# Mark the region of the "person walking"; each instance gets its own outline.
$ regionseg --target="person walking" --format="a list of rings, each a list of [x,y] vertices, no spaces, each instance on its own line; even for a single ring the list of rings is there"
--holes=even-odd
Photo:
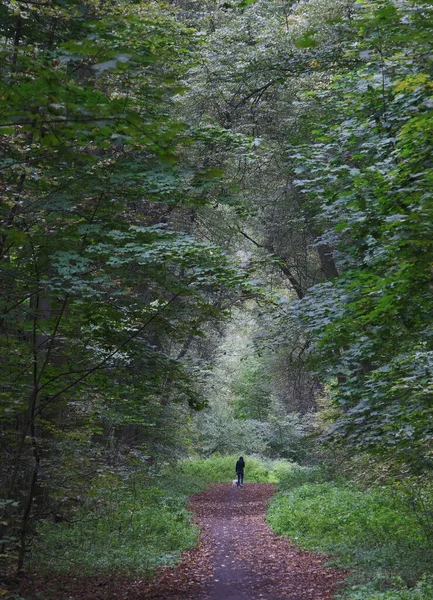
[[[243,457],[241,456],[237,462],[236,463],[236,467],[235,467],[238,480],[237,482],[237,486],[239,487],[243,487],[244,472],[245,464]]]

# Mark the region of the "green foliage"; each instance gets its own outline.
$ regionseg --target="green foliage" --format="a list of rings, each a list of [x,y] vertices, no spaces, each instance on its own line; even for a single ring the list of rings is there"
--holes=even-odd
[[[52,520],[47,520],[38,526],[38,534],[29,565],[45,572],[149,574],[157,567],[175,562],[184,550],[193,546],[197,542],[198,532],[187,509],[189,496],[202,490],[210,484],[232,481],[236,476],[235,467],[238,456],[215,456],[210,459],[191,458],[166,467],[162,471],[144,470],[142,465],[122,472],[110,472],[106,469],[100,471],[85,494],[75,498],[67,510],[59,511]],[[275,482],[291,464],[281,461],[264,461],[259,458],[246,456],[245,482]]]
[[[166,489],[148,478],[137,477],[125,482],[113,477],[94,484],[89,495],[82,506],[74,512],[69,522],[57,523],[45,523],[38,528],[37,551],[33,553],[32,566],[47,571],[93,573],[147,574],[159,565],[173,563],[185,549],[192,547],[197,541],[198,531],[191,521],[191,516],[186,509],[187,496],[177,489]]]
[[[267,369],[267,365],[256,356],[252,356],[245,359],[241,366],[242,370],[232,385],[232,389],[234,397],[234,405],[237,418],[249,418],[259,420],[266,420],[269,412],[270,404],[270,374]]]
[[[308,423],[308,416],[303,417],[289,410],[285,403],[288,384],[281,389],[276,381],[279,371],[275,365],[275,356],[267,350],[257,353],[257,346],[261,343],[260,339],[255,343],[261,332],[261,324],[254,310],[244,309],[243,313],[233,311],[232,320],[226,328],[224,338],[219,341],[218,352],[206,377],[204,391],[210,407],[198,415],[194,420],[197,431],[197,451],[203,455],[244,453],[259,454],[272,458],[282,458],[298,461],[305,461],[312,445],[308,437],[310,430]]]
[[[314,410],[317,391],[311,374],[331,392],[335,419],[328,439],[355,452],[372,451],[398,462],[413,474],[431,468],[432,288],[431,266],[433,261],[431,191],[432,71],[431,44],[433,21],[428,4],[420,0],[355,2],[314,0],[307,2],[256,2],[239,10],[230,3],[197,19],[208,34],[202,49],[203,66],[189,71],[190,88],[183,97],[182,110],[192,118],[256,136],[255,153],[243,164],[230,152],[217,157],[240,187],[241,209],[229,215],[231,229],[243,236],[243,251],[264,267],[272,289],[288,287],[284,302],[272,307],[264,322],[260,349],[270,349],[280,357],[280,379],[286,382],[285,399],[294,394],[291,412]],[[257,417],[257,398],[248,392],[259,379],[251,368],[240,380],[238,414]],[[308,355],[310,374],[304,365]]]
[[[125,570],[143,570],[190,543],[194,536],[181,508],[179,532],[152,482],[132,501],[117,487],[94,505],[85,494],[99,488],[88,483],[114,463],[113,478],[125,464],[125,447],[151,454],[155,463],[184,454],[195,444],[205,455],[228,452],[231,456],[184,464],[186,482],[190,474],[200,482],[232,479],[234,454],[254,453],[305,459],[305,421],[298,417],[316,409],[316,394],[324,384],[332,402],[327,438],[334,446],[379,455],[416,485],[432,467],[433,330],[431,325],[433,244],[432,239],[432,13],[423,0],[349,2],[345,0],[204,2],[194,13],[194,3],[182,2],[177,16],[163,3],[65,1],[58,5],[8,2],[0,7],[0,157],[2,204],[0,210],[0,386],[2,507],[1,532],[9,554],[22,530],[19,565],[26,554],[25,536],[34,529],[36,517],[59,509],[59,519],[76,507],[100,547],[105,536],[125,557]],[[345,564],[376,565],[412,584],[430,556],[423,535],[430,528],[432,509],[424,488],[417,501],[425,521],[379,493],[325,484],[323,471],[282,464],[277,467],[247,458],[247,478],[278,481],[285,492],[277,519],[312,546],[343,553]],[[257,295],[257,283],[248,276],[258,265],[272,289],[283,291],[256,312],[261,320],[242,359],[257,348],[263,354],[246,359],[234,376],[214,361],[220,377],[212,397],[224,397],[197,419],[199,435],[193,434],[188,407],[203,408],[208,402],[200,353],[205,333],[219,324],[233,304]],[[85,532],[76,523],[60,524],[71,563],[85,570],[77,554]],[[44,526],[48,563],[53,555],[57,526]],[[183,485],[173,473],[171,484],[176,504],[185,505]],[[136,532],[148,535],[149,556],[140,556]],[[238,255],[234,262],[212,241],[216,237]],[[107,569],[101,550],[93,551],[97,569]],[[395,591],[396,595],[428,593],[429,583],[409,592]],[[197,33],[180,23],[183,18],[199,25]],[[109,565],[121,568],[113,550]],[[157,528],[166,515],[168,530]],[[316,381],[304,365],[307,356]],[[77,496],[82,485],[87,505]],[[147,513],[155,502],[155,519]]]
[[[428,581],[420,581],[414,589],[390,590],[385,592],[373,591],[370,586],[356,586],[344,596],[345,599],[350,600],[430,600],[433,593],[433,585]]]
[[[279,534],[286,535],[306,549],[318,551],[335,556],[336,563],[352,570],[352,581],[359,583],[372,580],[378,591],[398,577],[403,585],[413,586],[423,574],[429,572],[432,558],[430,545],[414,513],[397,497],[385,490],[362,491],[352,486],[332,483],[304,484],[292,490],[282,492],[274,498],[268,513],[268,519],[273,529]]]
[[[198,459],[196,458],[184,461],[179,466],[181,473],[207,483],[216,483],[230,481],[236,478],[235,465],[240,455],[219,456],[215,455],[210,458],[204,459]],[[272,465],[259,458],[243,455],[246,464],[245,471],[245,481],[250,482],[267,483],[273,470]]]
[[[337,28],[344,53],[326,83],[318,89],[305,91],[299,104],[303,117],[307,139],[286,145],[286,165],[296,196],[303,196],[303,215],[312,217],[317,231],[321,233],[316,243],[327,245],[338,267],[328,282],[314,284],[280,324],[286,327],[297,318],[302,321],[305,335],[309,341],[311,364],[317,375],[331,386],[332,400],[339,414],[328,438],[348,446],[356,452],[369,450],[393,458],[414,474],[430,467],[432,350],[431,313],[432,215],[430,201],[431,173],[431,56],[428,52],[428,33],[433,31],[433,21],[424,4],[415,0],[404,4],[371,1],[357,4],[349,14],[341,13],[339,20],[346,28]],[[308,25],[318,7],[304,10]]]
[[[283,491],[290,490],[307,484],[318,483],[323,483],[326,479],[326,472],[322,466],[312,467],[302,466],[295,463],[286,463],[282,462],[275,470],[276,481],[278,482],[278,490]]]
[[[279,403],[274,403],[273,409],[268,418],[270,427],[269,440],[269,448],[268,452],[271,457],[279,457],[294,461],[304,462],[309,460],[314,446],[314,442],[310,435],[307,418],[302,419],[297,413],[287,413]]]
[[[312,377],[302,377],[306,356],[317,379],[329,387],[335,412],[329,439],[356,452],[370,451],[393,459],[415,474],[431,468],[432,406],[432,285],[431,266],[433,261],[431,191],[432,70],[431,49],[433,18],[425,3],[418,0],[400,3],[372,1],[353,3],[315,0],[295,3],[257,2],[241,10],[217,11],[203,53],[205,66],[190,73],[191,88],[184,97],[184,110],[190,114],[199,106],[198,115],[241,132],[254,132],[258,141],[253,163],[241,170],[243,210],[236,222],[238,232],[251,243],[247,250],[272,273],[274,287],[276,269],[299,301],[273,307],[264,327],[262,347],[270,348],[281,357],[281,380],[290,368],[299,404],[315,409]],[[239,415],[257,415],[256,398],[249,391],[256,374],[252,368],[239,382]],[[239,180],[239,163],[232,154],[232,178]]]
[[[12,529],[4,539],[12,540],[21,529],[18,568],[22,569],[26,552],[26,535],[33,530],[38,517],[51,512],[62,493],[70,500],[76,487],[89,485],[81,470],[90,477],[109,462],[123,466],[122,451],[128,446],[156,456],[155,462],[184,453],[190,442],[188,408],[201,409],[205,404],[198,387],[198,365],[184,356],[204,335],[205,326],[225,319],[227,306],[256,292],[245,272],[216,245],[196,238],[191,231],[191,211],[207,203],[210,191],[219,186],[222,170],[205,164],[198,156],[206,145],[236,146],[240,155],[251,146],[244,136],[190,126],[175,116],[175,98],[184,91],[183,79],[198,40],[193,31],[180,24],[169,6],[156,2],[138,4],[127,0],[111,5],[97,0],[85,3],[66,0],[59,5],[6,3],[0,7],[0,156],[2,203],[0,209],[0,270],[3,278],[0,296],[0,413],[2,424],[1,494],[18,501],[18,511],[6,507],[1,529]]]
[[[208,456],[215,454],[254,453],[264,455],[266,452],[270,436],[269,426],[267,422],[251,419],[237,419],[233,407],[215,404],[198,415],[196,419],[196,425],[199,435],[199,445],[201,452]]]

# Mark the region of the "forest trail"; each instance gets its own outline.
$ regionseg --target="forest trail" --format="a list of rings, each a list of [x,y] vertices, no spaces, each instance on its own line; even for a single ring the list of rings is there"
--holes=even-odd
[[[288,539],[274,534],[265,521],[265,513],[269,500],[274,492],[274,484],[246,483],[243,488],[233,488],[230,483],[212,485],[209,489],[192,497],[190,507],[201,530],[200,541],[196,547],[184,553],[182,560],[177,566],[162,569],[157,577],[150,581],[113,577],[86,577],[54,576],[48,581],[45,577],[29,576],[23,580],[19,590],[25,598],[35,600],[42,597],[46,600],[149,600],[330,600],[336,591],[339,582],[344,579],[344,572],[324,565],[325,559],[312,553],[304,552],[291,545]]]
[[[329,600],[335,592],[339,581],[344,580],[344,572],[324,566],[323,557],[302,551],[291,545],[288,539],[276,536],[270,529],[265,520],[265,512],[270,498],[274,492],[274,486],[270,484],[247,483],[243,488],[234,488],[227,483],[215,485],[192,498],[191,506],[202,532],[199,546],[185,554],[183,560],[177,567],[168,569],[148,588],[143,598],[155,600]]]

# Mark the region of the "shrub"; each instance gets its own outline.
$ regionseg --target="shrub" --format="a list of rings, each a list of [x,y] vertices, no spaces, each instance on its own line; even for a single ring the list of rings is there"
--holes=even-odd
[[[278,490],[281,491],[290,490],[308,483],[320,483],[326,480],[326,474],[323,468],[317,466],[315,467],[301,466],[295,463],[287,463],[288,467],[281,460],[275,468],[275,472],[277,473],[276,481],[278,484]]]

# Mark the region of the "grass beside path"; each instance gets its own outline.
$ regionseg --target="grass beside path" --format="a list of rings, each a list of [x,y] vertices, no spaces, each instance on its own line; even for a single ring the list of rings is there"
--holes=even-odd
[[[332,556],[332,563],[349,569],[353,572],[349,580],[349,586],[344,596],[345,600],[433,600],[433,582],[427,576],[432,573],[433,557],[431,548],[415,513],[405,506],[403,502],[385,490],[363,491],[347,483],[324,482],[320,470],[310,471],[295,468],[279,485],[279,492],[274,498],[268,512],[268,521],[276,533],[289,536],[292,540],[306,550],[318,551]]]
[[[198,538],[198,528],[193,524],[191,514],[187,509],[190,496],[206,488],[208,484],[229,481],[235,477],[234,468],[238,455],[206,459],[193,459],[183,461],[158,473],[136,470],[125,473],[123,477],[106,475],[95,481],[87,497],[81,498],[78,505],[71,509],[62,522],[46,521],[38,526],[38,533],[28,565],[30,570],[46,571],[58,573],[142,575],[148,575],[161,565],[172,564],[178,560],[182,552],[194,546]],[[246,480],[250,482],[260,482],[277,481],[279,471],[290,468],[290,464],[284,461],[264,461],[246,456]]]
[[[432,551],[415,514],[387,490],[363,491],[347,483],[328,482],[323,469],[297,466],[286,461],[272,461],[246,457],[246,482],[277,483],[279,488],[268,512],[268,521],[276,533],[288,536],[303,548],[328,554],[334,564],[350,569],[352,574],[343,600],[433,600],[433,566]],[[234,466],[238,456],[216,457],[208,459],[191,459],[165,469],[161,474],[133,471],[123,477],[105,477],[95,482],[89,495],[61,522],[46,522],[40,526],[29,565],[30,569],[58,573],[148,575],[160,566],[175,563],[183,551],[192,547],[197,543],[198,531],[187,508],[190,496],[206,488],[209,484],[229,481],[235,478]],[[427,509],[433,511],[433,497]]]

